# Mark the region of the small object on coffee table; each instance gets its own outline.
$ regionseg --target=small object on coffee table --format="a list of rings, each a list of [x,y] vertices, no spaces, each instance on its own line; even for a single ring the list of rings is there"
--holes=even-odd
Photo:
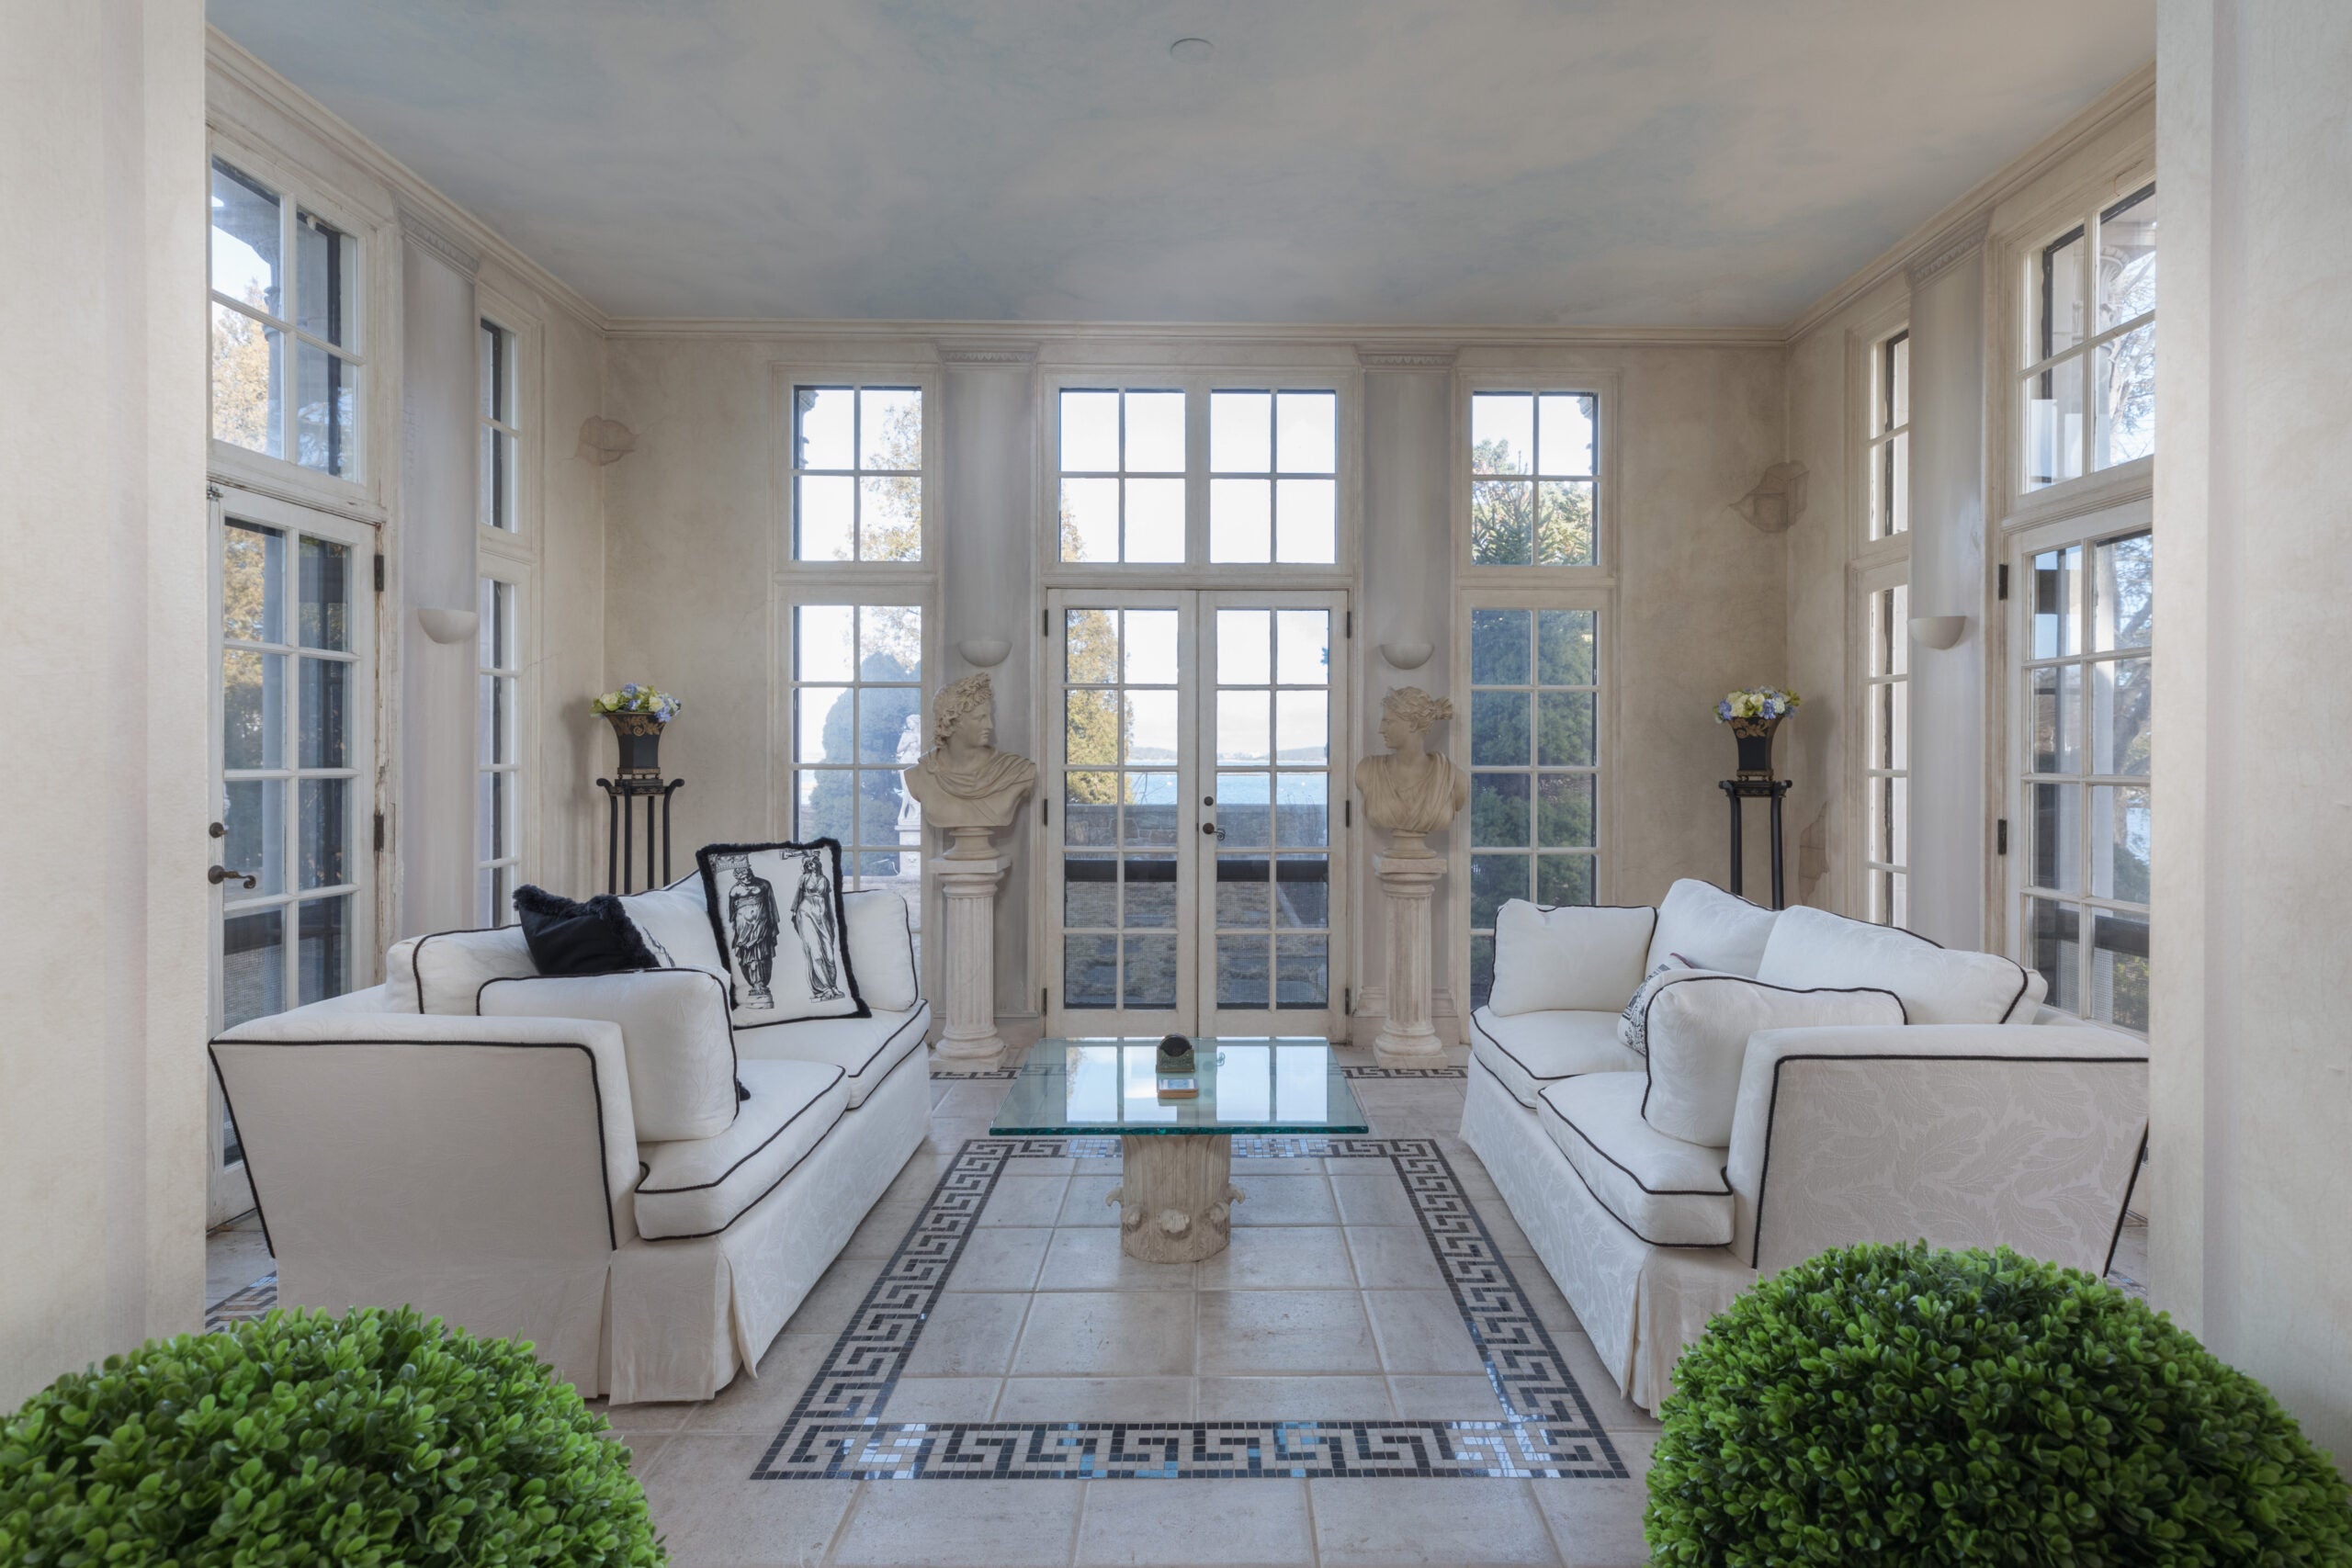
[[[1156,1070],[1159,1075],[1191,1075],[1196,1071],[1196,1058],[1193,1044],[1188,1038],[1181,1034],[1170,1033],[1163,1037],[1159,1045]]]

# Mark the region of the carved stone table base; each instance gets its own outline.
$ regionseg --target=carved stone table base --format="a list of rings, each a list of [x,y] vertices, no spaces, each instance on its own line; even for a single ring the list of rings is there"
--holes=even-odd
[[[1229,1243],[1230,1206],[1244,1196],[1230,1181],[1231,1139],[1222,1134],[1124,1135],[1122,1183],[1108,1195],[1105,1202],[1120,1206],[1121,1246],[1125,1254],[1145,1261],[1165,1263],[1195,1261],[1223,1252]]]
[[[1373,863],[1385,897],[1389,964],[1383,1025],[1374,1043],[1376,1061],[1384,1066],[1425,1066],[1443,1061],[1443,1043],[1433,1027],[1433,980],[1431,942],[1431,905],[1433,891],[1446,872],[1446,860],[1428,853],[1400,854],[1392,852],[1376,855]],[[1421,836],[1411,835],[1416,849]]]

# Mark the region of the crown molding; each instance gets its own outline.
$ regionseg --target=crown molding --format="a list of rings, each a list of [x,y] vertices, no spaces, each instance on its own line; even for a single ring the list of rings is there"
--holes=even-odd
[[[1038,345],[1033,343],[945,343],[939,345],[938,352],[942,363],[953,366],[1027,367],[1035,365],[1038,355]]]
[[[585,297],[454,202],[345,120],[214,27],[207,25],[207,69],[300,126],[389,189],[399,213],[403,232],[469,273],[485,259],[494,259],[551,301],[599,333],[608,331],[609,316]]]
[[[447,231],[401,200],[398,206],[400,228],[404,238],[440,258],[470,279],[478,274],[482,258],[479,251],[469,247]]]
[[[1928,242],[1905,266],[1907,286],[1915,292],[1970,255],[1980,253],[1990,232],[1990,210],[1976,216]]]
[[[1367,369],[1450,369],[1458,359],[1458,351],[1451,346],[1425,345],[1401,345],[1387,344],[1360,344],[1355,346],[1359,364]]]
[[[1238,322],[1041,321],[758,318],[613,317],[604,328],[612,338],[726,337],[795,340],[881,339],[937,344],[943,359],[960,337],[1016,328],[1034,353],[1062,342],[1271,344],[1328,348],[1360,354],[1359,344],[1370,338],[1377,354],[1442,355],[1448,365],[1464,347],[1652,346],[1777,347],[1786,341],[1785,331],[1773,326],[1687,327],[1430,324],[1422,326]]]
[[[1791,344],[1806,336],[1863,296],[1899,273],[1910,273],[1923,258],[1939,258],[1939,265],[1918,275],[1923,279],[1958,257],[1942,254],[1945,246],[1973,224],[1988,231],[1993,209],[2132,118],[2149,110],[2154,103],[2156,71],[2153,60],[2109,89],[2086,108],[2021,155],[1998,170],[1799,313],[1782,335]]]

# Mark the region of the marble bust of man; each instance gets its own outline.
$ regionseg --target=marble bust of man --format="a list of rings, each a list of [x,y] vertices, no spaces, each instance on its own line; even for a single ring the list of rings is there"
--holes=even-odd
[[[1416,686],[1393,690],[1384,700],[1380,733],[1391,754],[1364,759],[1356,769],[1355,781],[1371,822],[1392,832],[1391,855],[1430,856],[1423,835],[1444,829],[1467,801],[1470,782],[1466,773],[1442,755],[1425,747],[1427,729],[1452,717],[1452,704]]]
[[[934,700],[933,731],[934,749],[901,773],[907,792],[922,806],[928,824],[948,829],[990,829],[1008,826],[1036,781],[1036,765],[1024,756],[998,750],[993,744],[991,684],[985,671],[946,686]]]

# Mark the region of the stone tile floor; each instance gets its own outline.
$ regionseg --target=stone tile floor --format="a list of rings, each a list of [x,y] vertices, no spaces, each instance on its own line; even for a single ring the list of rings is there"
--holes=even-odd
[[[932,1134],[762,1360],[757,1380],[741,1379],[710,1403],[610,1409],[679,1568],[814,1568],[820,1564],[1639,1564],[1644,1482],[1657,1423],[1621,1396],[1476,1160],[1455,1138],[1464,1087],[1462,1078],[1355,1079],[1376,1139],[1433,1139],[1577,1384],[1625,1477],[1100,1479],[756,1479],[841,1333],[967,1140],[985,1137],[1002,1079],[935,1077]],[[1148,1266],[1123,1256],[1104,1195],[1116,1179],[1116,1158],[1006,1158],[889,1395],[882,1419],[893,1423],[1278,1422],[1494,1422],[1498,1395],[1397,1176],[1385,1160],[1306,1157],[1237,1160],[1236,1180],[1246,1191],[1229,1251],[1198,1265]],[[251,1218],[213,1233],[209,1260],[213,1301],[268,1271]],[[2130,1224],[2118,1254],[2117,1282],[2137,1284],[2145,1225]]]

